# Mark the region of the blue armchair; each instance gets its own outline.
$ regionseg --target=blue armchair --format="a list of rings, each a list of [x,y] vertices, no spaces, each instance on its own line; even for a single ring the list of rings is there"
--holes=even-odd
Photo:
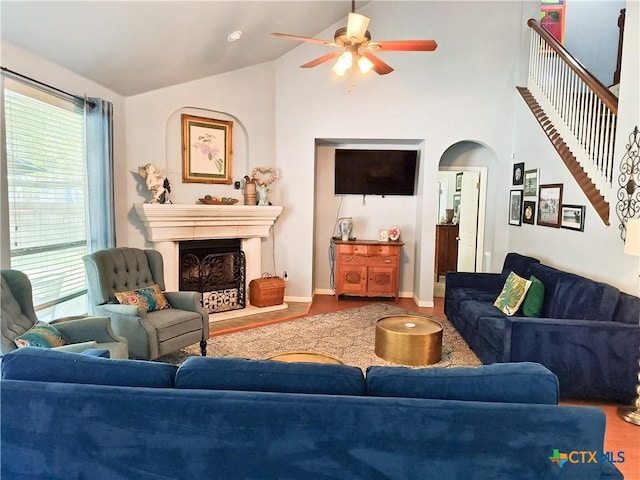
[[[24,334],[39,322],[33,306],[31,283],[27,275],[20,271],[14,270],[1,270],[1,312],[0,319],[1,341],[0,350],[3,355],[18,348],[15,342],[16,338]],[[58,350],[69,351],[78,353],[91,348],[96,348],[109,350],[111,358],[117,358],[124,359],[128,358],[127,339],[115,334],[111,327],[110,317],[82,316],[57,319],[48,323],[57,329],[65,340],[65,345],[53,348]]]
[[[206,341],[209,335],[209,323],[208,314],[201,305],[201,294],[197,292],[165,292],[163,259],[160,253],[154,250],[123,247],[98,251],[83,257],[88,280],[89,289],[94,305],[94,313],[111,317],[114,332],[128,339],[129,354],[131,358],[151,360],[199,342],[202,355],[206,356]],[[135,304],[120,304],[116,297],[116,293],[133,291],[149,287],[156,283],[172,308],[155,310],[144,308]]]

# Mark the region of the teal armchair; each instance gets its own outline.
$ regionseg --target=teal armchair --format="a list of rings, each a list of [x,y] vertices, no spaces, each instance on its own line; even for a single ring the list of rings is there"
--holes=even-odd
[[[20,271],[14,270],[0,270],[1,288],[0,296],[1,308],[0,323],[1,339],[0,350],[3,355],[18,348],[15,342],[16,338],[25,333],[38,322],[33,304],[31,283],[27,275]],[[77,316],[54,320],[48,323],[54,326],[64,337],[66,344],[54,349],[79,353],[85,350],[93,348],[106,349],[110,351],[110,358],[128,359],[128,350],[126,338],[116,335],[111,327],[110,317],[84,316]]]
[[[114,331],[128,340],[129,354],[131,358],[151,360],[199,342],[202,355],[206,356],[206,341],[209,335],[209,323],[208,314],[201,305],[201,294],[197,292],[165,292],[163,259],[160,253],[155,250],[122,247],[98,251],[83,257],[90,293],[94,306],[94,314],[110,316]],[[150,311],[138,305],[119,304],[115,293],[136,290],[154,285],[158,284],[172,308]]]

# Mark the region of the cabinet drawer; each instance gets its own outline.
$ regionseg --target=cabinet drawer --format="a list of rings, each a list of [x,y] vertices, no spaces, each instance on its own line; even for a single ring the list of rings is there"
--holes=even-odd
[[[397,256],[399,252],[399,248],[397,246],[387,245],[368,245],[366,253],[372,255],[392,255]]]
[[[337,244],[337,252],[340,254],[367,254],[367,246],[360,244]]]

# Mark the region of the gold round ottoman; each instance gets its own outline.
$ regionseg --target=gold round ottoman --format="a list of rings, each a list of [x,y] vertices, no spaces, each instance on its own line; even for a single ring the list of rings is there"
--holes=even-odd
[[[309,352],[288,352],[286,353],[278,354],[267,359],[270,360],[288,362],[298,362],[317,363],[340,364],[344,364],[340,360],[330,356],[322,354]]]
[[[395,363],[414,366],[428,365],[440,362],[442,353],[442,338],[443,328],[441,324],[426,317],[410,315],[394,315],[392,316],[384,317],[377,322],[375,336],[375,351],[376,355],[388,361]]]

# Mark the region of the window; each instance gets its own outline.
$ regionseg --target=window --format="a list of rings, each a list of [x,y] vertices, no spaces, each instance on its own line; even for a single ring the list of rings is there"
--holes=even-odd
[[[83,102],[67,100],[15,81],[5,79],[4,98],[7,169],[10,254],[11,268],[22,271],[28,275],[33,287],[33,300],[39,318],[44,320],[85,313],[87,306],[84,268],[81,257],[87,252],[87,181],[85,147],[85,119]]]

